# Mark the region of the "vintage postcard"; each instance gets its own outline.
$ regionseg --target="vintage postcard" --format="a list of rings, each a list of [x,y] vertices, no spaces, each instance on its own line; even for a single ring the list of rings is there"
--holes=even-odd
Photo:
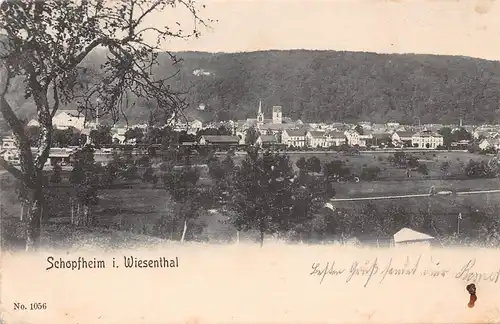
[[[1,0],[0,7],[0,324],[272,323],[500,323],[500,0]]]

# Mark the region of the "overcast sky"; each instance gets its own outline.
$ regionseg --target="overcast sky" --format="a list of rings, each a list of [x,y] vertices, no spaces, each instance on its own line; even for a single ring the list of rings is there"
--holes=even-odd
[[[190,41],[179,40],[171,42],[167,45],[169,50],[193,50],[215,52],[232,52],[274,49],[323,49],[365,51],[384,53],[424,53],[461,55],[500,60],[500,0],[203,0],[207,7],[201,12],[202,16],[219,21],[212,24],[213,30],[204,30],[201,38]],[[151,23],[164,23],[171,15],[157,13]]]

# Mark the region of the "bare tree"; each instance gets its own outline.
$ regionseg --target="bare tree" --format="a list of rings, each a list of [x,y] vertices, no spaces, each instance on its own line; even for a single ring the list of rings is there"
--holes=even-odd
[[[199,9],[193,0],[61,0],[54,1],[22,0],[4,0],[0,5],[0,60],[1,76],[0,89],[1,111],[17,140],[21,166],[19,171],[1,159],[0,164],[22,181],[31,194],[30,216],[27,222],[27,250],[36,247],[40,234],[40,227],[43,210],[42,171],[51,147],[52,120],[59,108],[65,105],[75,105],[81,115],[95,117],[95,112],[117,119],[123,113],[122,104],[129,93],[155,101],[159,109],[169,116],[185,107],[183,97],[167,84],[172,76],[165,77],[155,76],[153,68],[159,64],[159,55],[164,41],[173,38],[199,37],[199,26],[208,24],[199,15]],[[35,106],[40,129],[36,153],[32,154],[28,137],[19,117],[10,103],[9,89],[22,82],[26,99],[32,100]],[[172,21],[173,27],[155,27],[146,20],[156,12],[164,12],[168,10],[187,10],[193,19],[193,25],[188,33],[183,32],[179,22]],[[100,67],[99,73],[91,73],[83,67],[84,60],[92,53],[100,50],[106,60]],[[167,56],[177,63],[176,56],[166,51]],[[146,38],[156,40],[147,43]]]

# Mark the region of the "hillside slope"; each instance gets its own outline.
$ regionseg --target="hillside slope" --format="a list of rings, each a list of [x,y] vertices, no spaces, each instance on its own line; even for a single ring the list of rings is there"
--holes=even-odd
[[[260,99],[263,103],[264,111],[268,119],[272,105],[282,105],[284,116],[305,121],[353,121],[367,120],[377,122],[394,121],[414,123],[418,116],[422,123],[429,122],[456,123],[461,118],[467,123],[489,123],[500,120],[500,62],[454,56],[380,54],[355,52],[290,50],[241,53],[218,53],[184,52],[176,54],[184,60],[174,68],[166,55],[161,59],[165,62],[155,72],[162,75],[170,75],[178,66],[180,73],[171,81],[175,89],[189,89],[188,99],[194,115],[205,120],[254,117]],[[127,113],[131,121],[146,120],[148,115],[146,101],[140,100],[137,107]],[[195,109],[199,103],[205,103],[206,107],[202,115]],[[30,115],[25,103],[17,102],[24,114]],[[88,61],[92,65],[101,59],[95,56]],[[206,75],[194,75],[195,70],[204,70]]]

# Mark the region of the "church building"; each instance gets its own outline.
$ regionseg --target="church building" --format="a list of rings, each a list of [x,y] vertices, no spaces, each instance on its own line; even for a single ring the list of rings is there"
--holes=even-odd
[[[256,119],[251,118],[244,120],[240,120],[237,122],[238,128],[242,129],[246,129],[254,126],[258,128],[262,133],[271,133],[275,134],[286,129],[294,129],[299,125],[295,123],[290,119],[282,116],[282,106],[272,106],[272,119],[266,119],[263,112],[262,105],[262,101],[259,101],[259,104]]]

